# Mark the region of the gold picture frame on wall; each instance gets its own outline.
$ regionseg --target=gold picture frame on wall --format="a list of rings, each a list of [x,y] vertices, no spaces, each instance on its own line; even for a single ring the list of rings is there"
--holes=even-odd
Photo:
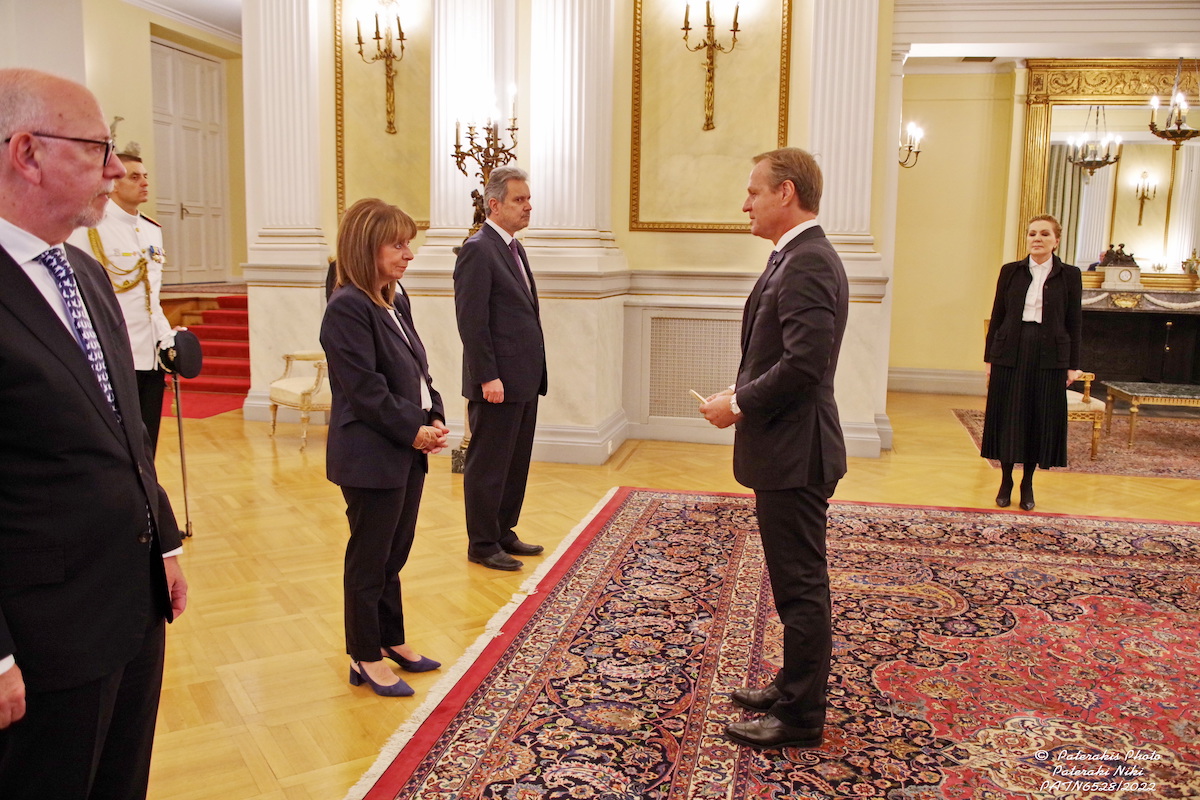
[[[1089,105],[1147,105],[1147,124],[1149,120],[1149,102],[1152,96],[1169,97],[1176,77],[1178,60],[1139,60],[1117,59],[1092,60],[1030,59],[1027,63],[1027,105],[1020,208],[1021,230],[1017,231],[1018,249],[1023,248],[1025,239],[1024,222],[1045,211],[1053,107]],[[1184,91],[1193,95],[1197,90],[1195,74],[1184,69]]]
[[[408,35],[404,59],[396,66],[397,134],[386,133],[384,123],[384,73],[381,66],[362,63],[354,45],[355,29],[353,19],[346,25],[347,0],[334,0],[333,38],[334,52],[335,140],[337,208],[339,220],[348,203],[363,197],[376,196],[403,209],[413,217],[420,230],[429,228],[430,95],[428,90],[431,65],[430,48],[431,37],[417,26],[404,22]],[[430,2],[423,4],[409,4],[406,8],[410,12],[422,5],[431,8]],[[428,8],[420,8],[426,20],[430,15]],[[348,96],[355,100],[353,110],[348,103]],[[356,160],[354,153],[364,153],[364,158]]]
[[[781,0],[778,18],[764,12],[751,17],[742,9],[736,51],[718,54],[715,81],[716,128],[703,131],[703,55],[686,49],[680,31],[684,4],[662,0],[634,0],[633,39],[630,208],[629,230],[669,232],[745,232],[749,229],[740,210],[741,192],[750,155],[787,144],[792,0]],[[762,83],[768,79],[777,83],[777,117],[764,119],[761,113]],[[712,186],[737,186],[735,197],[724,197],[703,189]],[[772,41],[778,33],[778,58],[761,44]],[[693,23],[693,32],[703,36],[703,21]],[[697,20],[703,20],[703,5],[697,1]],[[726,20],[719,21],[717,29],[729,27]]]

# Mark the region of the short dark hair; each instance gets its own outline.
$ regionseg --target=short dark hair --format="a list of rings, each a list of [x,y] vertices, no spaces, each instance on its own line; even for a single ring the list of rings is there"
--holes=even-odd
[[[381,289],[378,285],[377,256],[382,246],[399,242],[409,242],[417,234],[417,226],[409,215],[397,207],[377,198],[365,198],[354,203],[344,214],[338,232],[336,266],[338,286],[353,285],[368,295],[376,305],[391,309],[395,291],[395,282]]]
[[[772,189],[777,189],[784,181],[792,181],[801,208],[814,214],[818,214],[823,188],[823,179],[821,171],[814,158],[810,153],[796,147],[786,147],[759,154],[752,159],[755,165],[764,160],[768,163]]]

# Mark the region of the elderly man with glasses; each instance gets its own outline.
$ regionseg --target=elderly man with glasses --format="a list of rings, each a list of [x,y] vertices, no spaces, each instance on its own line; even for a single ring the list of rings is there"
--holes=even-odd
[[[131,355],[121,311],[102,266],[83,252],[63,243],[74,229],[99,223],[115,180],[123,176],[97,100],[80,84],[31,70],[3,68],[0,72],[0,352],[0,524],[0,796],[7,800],[145,798],[163,665],[165,624],[185,609],[187,587],[178,560],[181,538],[171,507],[157,480],[139,407]]]

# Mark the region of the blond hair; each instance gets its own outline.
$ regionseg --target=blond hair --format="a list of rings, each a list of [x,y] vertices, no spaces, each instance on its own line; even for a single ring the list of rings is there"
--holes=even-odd
[[[814,157],[809,153],[799,148],[787,147],[759,154],[753,158],[754,165],[765,160],[768,164],[772,190],[777,189],[784,181],[792,181],[800,208],[815,215],[819,212],[819,207],[823,189],[823,179],[821,171]]]

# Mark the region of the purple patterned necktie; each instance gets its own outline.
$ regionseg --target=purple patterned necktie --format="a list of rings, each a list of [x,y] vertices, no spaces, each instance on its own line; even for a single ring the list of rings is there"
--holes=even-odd
[[[532,286],[524,265],[519,253],[518,244],[517,240],[514,238],[509,241],[509,249],[529,291],[532,293]]]
[[[57,248],[52,248],[38,256],[38,260],[50,271],[65,304],[67,312],[78,340],[109,404],[119,419],[121,418],[107,369],[104,354],[84,305],[71,267],[62,251]]]

